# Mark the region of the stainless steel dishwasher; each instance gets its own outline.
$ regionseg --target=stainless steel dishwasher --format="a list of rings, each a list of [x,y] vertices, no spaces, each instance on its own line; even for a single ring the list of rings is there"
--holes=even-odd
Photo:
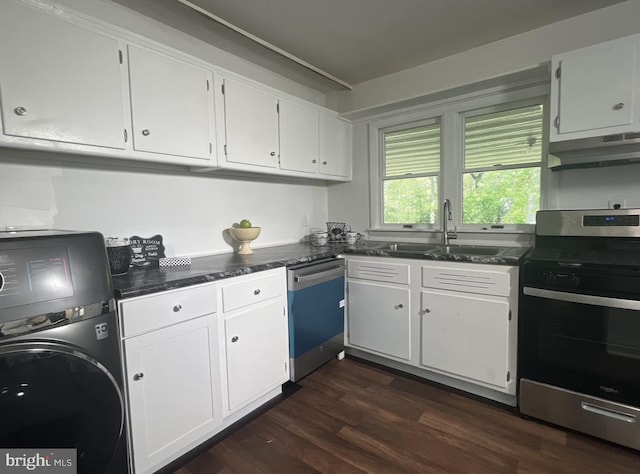
[[[334,357],[343,355],[344,345],[345,264],[343,259],[332,258],[332,259],[292,266],[288,268],[288,295],[290,370],[290,378],[293,382],[299,380]]]

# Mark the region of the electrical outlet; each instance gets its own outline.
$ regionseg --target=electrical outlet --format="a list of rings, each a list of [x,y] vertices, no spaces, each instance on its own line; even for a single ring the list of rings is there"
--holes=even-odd
[[[626,208],[627,204],[626,203],[626,199],[610,199],[608,202],[608,208],[613,209],[621,209]]]
[[[309,223],[308,222],[308,215],[303,213],[301,221],[303,227],[308,227]]]

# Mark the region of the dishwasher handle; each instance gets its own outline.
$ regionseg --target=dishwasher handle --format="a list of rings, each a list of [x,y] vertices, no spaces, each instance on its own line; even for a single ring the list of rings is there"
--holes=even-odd
[[[292,276],[292,280],[290,289],[294,290],[294,291],[336,279],[344,276],[345,266],[343,265],[336,265],[336,266],[320,271],[297,275],[295,271]]]

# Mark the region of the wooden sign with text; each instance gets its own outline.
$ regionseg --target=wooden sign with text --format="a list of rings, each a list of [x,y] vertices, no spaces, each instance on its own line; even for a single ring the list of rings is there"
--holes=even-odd
[[[131,264],[136,266],[155,265],[159,265],[159,259],[165,257],[165,248],[162,242],[163,238],[160,234],[147,238],[136,236],[132,236],[129,240],[131,248]]]

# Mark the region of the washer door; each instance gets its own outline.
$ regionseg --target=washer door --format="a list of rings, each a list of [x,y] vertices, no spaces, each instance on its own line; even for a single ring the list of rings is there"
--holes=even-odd
[[[0,446],[8,448],[77,448],[78,472],[102,473],[106,471],[123,430],[124,410],[121,393],[114,379],[105,367],[85,354],[63,345],[34,343],[18,343],[0,347],[0,433]]]

